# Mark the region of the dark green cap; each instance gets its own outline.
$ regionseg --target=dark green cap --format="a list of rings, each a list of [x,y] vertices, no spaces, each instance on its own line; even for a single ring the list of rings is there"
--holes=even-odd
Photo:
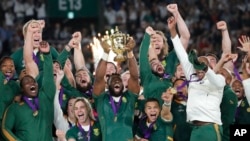
[[[197,51],[193,49],[194,50],[191,50],[188,57],[189,57],[189,61],[193,64],[193,67],[197,70],[206,70],[207,69],[207,65],[203,62],[201,62],[198,60]]]

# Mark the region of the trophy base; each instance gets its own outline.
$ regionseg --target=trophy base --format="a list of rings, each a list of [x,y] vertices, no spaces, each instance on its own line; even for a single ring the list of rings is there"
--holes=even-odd
[[[120,56],[116,56],[114,59],[115,62],[123,62],[127,59],[123,56],[121,54]]]

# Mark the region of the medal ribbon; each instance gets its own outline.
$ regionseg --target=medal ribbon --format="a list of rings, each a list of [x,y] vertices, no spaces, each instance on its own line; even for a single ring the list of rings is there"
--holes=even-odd
[[[232,60],[233,66],[233,70],[236,77],[239,81],[243,81],[242,80],[239,73],[238,69],[236,67],[234,62]]]
[[[93,88],[92,87],[84,93],[90,98],[92,98],[92,94]]]
[[[80,124],[78,122],[78,128],[82,134],[82,135],[86,135],[84,134],[86,133]],[[88,141],[90,141],[91,127],[90,125],[89,131],[87,133],[87,137]]]
[[[190,75],[190,79],[189,80],[185,80],[181,85],[176,88],[177,90],[178,93],[180,90],[191,82],[196,82],[200,81],[200,79],[194,80],[192,80],[192,77],[196,75],[196,73],[194,73]]]
[[[64,88],[61,86],[59,93],[59,103],[62,108],[63,101],[63,98]]]
[[[23,99],[28,105],[32,110],[34,112],[38,110],[39,108],[39,101],[37,97],[33,98],[34,102],[34,103],[29,100],[27,96],[24,96],[22,97]]]
[[[120,97],[117,107],[114,100],[112,96],[110,96],[110,100],[112,108],[113,111],[115,116],[116,116],[121,105],[122,97],[123,96]]]
[[[148,128],[147,128],[143,130],[144,136],[145,139],[149,139],[153,130],[153,126],[155,123],[155,121],[151,123]]]
[[[8,82],[11,80],[11,77],[7,75],[5,75],[5,81]]]
[[[178,85],[176,89],[177,91],[177,95],[181,97],[185,100],[187,100],[188,97],[182,94],[184,93],[180,92],[182,88],[189,84],[191,82],[196,82],[201,81],[199,79],[195,80],[191,80],[193,79],[191,78],[197,74],[195,73],[190,75],[190,79],[189,80],[185,80],[179,87]]]
[[[39,63],[39,59],[38,58],[34,53],[33,51],[32,57],[33,55],[33,59],[38,66]]]
[[[169,79],[170,78],[170,74],[166,73],[164,73],[163,76],[164,79]]]

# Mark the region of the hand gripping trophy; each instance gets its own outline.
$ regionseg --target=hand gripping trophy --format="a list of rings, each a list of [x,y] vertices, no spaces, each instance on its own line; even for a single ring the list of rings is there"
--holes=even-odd
[[[117,26],[116,25],[115,32],[112,28],[111,30],[111,34],[108,33],[108,31],[106,31],[106,35],[104,35],[103,40],[108,43],[109,46],[110,44],[112,51],[116,54],[116,58],[115,56],[114,61],[118,62],[119,63],[120,63],[126,60],[126,56],[124,56],[125,52],[127,51],[126,47],[125,47],[128,41],[129,37],[129,35],[127,34],[125,34],[120,31],[119,30]]]

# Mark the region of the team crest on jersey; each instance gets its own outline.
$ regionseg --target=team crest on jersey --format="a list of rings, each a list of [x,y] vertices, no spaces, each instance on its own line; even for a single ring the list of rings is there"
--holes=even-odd
[[[167,65],[166,61],[164,60],[161,62],[164,67]]]
[[[250,107],[248,107],[247,110],[247,112],[250,112]]]
[[[79,140],[83,139],[82,133],[80,132],[77,133],[78,139]]]
[[[155,130],[157,130],[157,125],[155,123],[153,126],[154,131]]]
[[[94,128],[96,129],[93,129],[93,133],[95,136],[99,136],[100,134],[100,132],[98,128]]]
[[[245,107],[245,102],[243,100],[241,103],[241,107]]]
[[[124,97],[122,97],[122,102],[125,103],[127,102],[127,99]]]

